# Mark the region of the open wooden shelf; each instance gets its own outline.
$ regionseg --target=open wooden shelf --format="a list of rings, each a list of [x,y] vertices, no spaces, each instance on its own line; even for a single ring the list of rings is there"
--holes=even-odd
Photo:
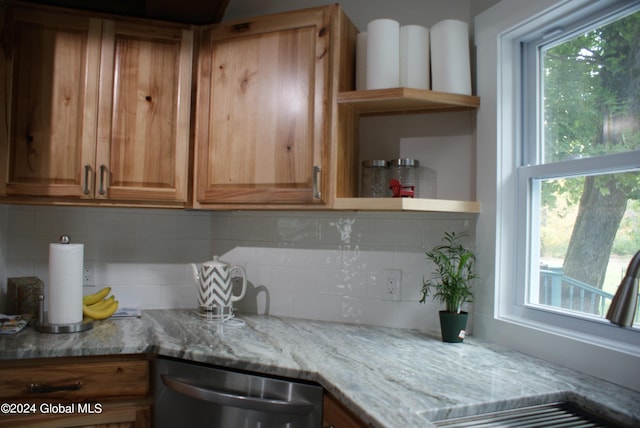
[[[368,115],[410,112],[426,112],[472,110],[477,109],[480,105],[480,98],[476,96],[454,94],[410,88],[391,88],[387,89],[365,90],[344,92],[338,93],[338,103],[349,106],[359,113]]]
[[[480,105],[480,97],[411,88],[401,87],[397,88],[351,91],[338,93],[337,103],[342,106],[348,106],[352,112],[358,113],[354,117],[362,116],[385,115],[403,113],[434,113],[452,111],[476,110]],[[338,210],[389,211],[455,212],[466,213],[480,213],[480,206],[479,202],[438,199],[404,198],[377,198],[339,197],[334,200],[333,209]]]
[[[476,213],[480,213],[480,203],[472,201],[466,201],[435,199],[407,198],[365,198],[355,197],[353,198],[336,198],[333,207],[336,210],[352,210],[375,211],[411,211],[434,212],[449,212]]]

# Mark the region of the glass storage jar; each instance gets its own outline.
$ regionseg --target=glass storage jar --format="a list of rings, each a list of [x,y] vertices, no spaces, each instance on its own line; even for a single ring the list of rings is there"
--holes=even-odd
[[[387,161],[383,160],[364,160],[362,164],[361,189],[360,194],[361,197],[386,197],[391,195],[389,187],[389,169]]]
[[[404,158],[389,160],[391,177],[389,178],[398,180],[403,187],[414,186],[413,193],[417,198],[419,194],[419,190],[420,174],[419,161],[415,159]]]

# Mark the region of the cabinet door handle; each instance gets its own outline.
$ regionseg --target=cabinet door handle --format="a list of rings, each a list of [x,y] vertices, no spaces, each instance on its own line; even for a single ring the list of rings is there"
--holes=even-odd
[[[321,171],[321,167],[319,166],[314,166],[313,169],[313,192],[314,198],[320,199],[321,197],[321,193],[319,185],[319,180]]]
[[[83,192],[85,195],[89,195],[90,191],[89,186],[89,175],[91,171],[91,167],[89,164],[85,165],[84,184],[84,188]]]
[[[76,391],[81,389],[83,385],[82,381],[78,381],[72,384],[55,386],[43,384],[34,383],[29,385],[27,392],[36,394],[45,393],[49,393],[67,391]]]
[[[101,164],[100,169],[100,177],[99,194],[101,195],[105,195],[106,191],[105,186],[105,174],[109,174],[106,166]]]

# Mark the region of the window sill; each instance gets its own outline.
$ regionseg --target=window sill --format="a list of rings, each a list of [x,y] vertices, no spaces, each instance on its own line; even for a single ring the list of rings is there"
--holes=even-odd
[[[640,357],[640,344],[632,343],[618,339],[612,339],[598,335],[567,328],[559,327],[557,323],[552,324],[548,322],[533,319],[525,316],[511,314],[509,315],[497,315],[496,320],[504,322],[514,326],[533,330],[538,332],[555,336],[564,340],[581,343],[594,346],[611,351],[619,352],[633,356]],[[592,319],[593,323],[597,324],[598,330],[607,329],[614,333],[623,333],[627,335],[637,336],[640,341],[640,329],[636,328],[621,328],[609,323],[608,321],[597,319]]]

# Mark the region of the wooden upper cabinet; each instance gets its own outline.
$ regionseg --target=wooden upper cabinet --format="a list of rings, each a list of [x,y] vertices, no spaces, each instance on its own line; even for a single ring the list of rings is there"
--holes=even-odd
[[[95,164],[96,170],[95,197],[120,200],[150,200],[183,202],[187,201],[190,97],[191,91],[192,31],[179,28],[151,26],[135,22],[105,21],[103,25],[102,54],[100,65],[100,87],[96,160]]]
[[[194,207],[252,207],[321,206],[327,202],[331,140],[332,109],[334,96],[333,76],[337,68],[333,61],[334,43],[340,32],[338,6],[331,6],[214,25],[203,30],[198,54],[194,181]]]
[[[83,197],[83,164],[94,162],[95,151],[96,109],[98,94],[98,57],[100,50],[101,21],[85,17],[65,15],[12,7],[8,12],[13,19],[6,17],[2,43],[3,71],[11,84],[3,100],[5,113],[9,127],[2,130],[0,170],[3,174],[0,183],[2,193],[13,195],[72,197]]]
[[[106,201],[111,203],[185,206],[188,199],[189,125],[193,39],[192,32],[181,26],[152,24],[140,21],[101,19],[81,14],[60,13],[46,8],[39,10],[26,7],[10,7],[7,12],[2,64],[10,83],[10,103],[5,106],[10,122],[7,141],[1,144],[0,192],[10,197],[46,197],[64,201]]]

